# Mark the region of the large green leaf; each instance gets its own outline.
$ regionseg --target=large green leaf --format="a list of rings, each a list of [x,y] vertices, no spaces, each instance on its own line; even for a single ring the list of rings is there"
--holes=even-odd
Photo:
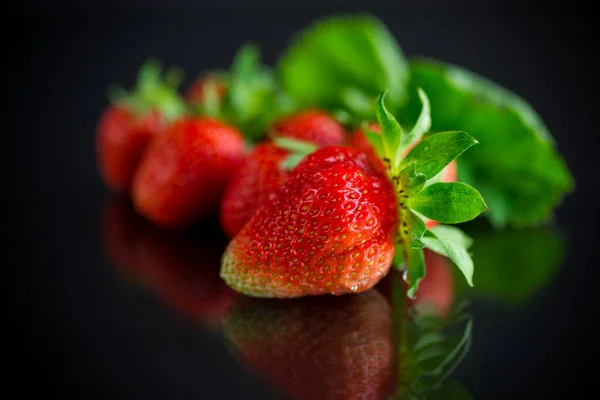
[[[455,227],[439,225],[426,232],[426,236],[422,240],[425,245],[432,250],[449,258],[453,261],[463,274],[469,285],[473,287],[473,279],[474,267],[473,262],[467,250],[468,246],[464,244],[470,244],[471,240],[461,231]]]
[[[487,209],[485,202],[477,190],[466,184],[459,182],[450,182],[452,183],[439,182],[426,187],[416,195],[408,199],[408,203],[409,207],[421,214],[429,218],[439,222],[451,224],[465,222],[475,218]]]
[[[310,26],[298,35],[279,60],[277,70],[283,89],[291,96],[304,105],[317,106],[328,108],[345,108],[354,112],[374,114],[374,110],[365,110],[381,91],[388,90],[387,101],[394,108],[405,103],[409,73],[405,57],[394,38],[382,22],[372,16],[359,16],[337,16],[320,21]]]
[[[459,164],[459,175],[462,180],[478,188],[490,206],[489,218],[496,227],[507,225],[522,226],[537,224],[547,219],[555,206],[559,204],[564,194],[572,190],[574,182],[565,163],[556,149],[550,133],[532,107],[516,95],[477,75],[455,66],[428,60],[411,61],[411,101],[407,109],[408,118],[415,121],[420,111],[420,101],[416,91],[417,86],[423,88],[429,97],[432,111],[432,131],[463,130],[474,136],[480,143],[476,150],[463,154]]]
[[[423,173],[428,180],[434,177],[447,165],[456,158],[477,142],[473,137],[464,132],[441,132],[430,136],[418,143],[406,156],[402,161],[402,164],[407,164],[414,163],[417,171]]]

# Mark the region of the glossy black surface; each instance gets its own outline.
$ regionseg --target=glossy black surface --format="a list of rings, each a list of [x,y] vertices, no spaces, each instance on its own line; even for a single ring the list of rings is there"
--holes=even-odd
[[[13,345],[18,355],[11,367],[49,397],[84,398],[149,399],[276,398],[276,392],[239,363],[222,336],[217,317],[203,314],[204,301],[212,301],[211,294],[190,309],[178,307],[197,300],[172,299],[153,284],[160,275],[160,266],[120,266],[106,241],[107,209],[116,201],[99,179],[95,166],[94,141],[95,122],[106,103],[106,87],[115,81],[130,85],[140,64],[151,54],[188,71],[187,82],[201,69],[227,66],[237,46],[249,39],[261,45],[267,62],[273,62],[293,33],[326,10],[313,7],[282,8],[279,13],[258,6],[241,12],[224,9],[155,10],[103,8],[98,12],[50,10],[18,13],[23,29],[13,32],[19,45],[10,64],[17,67],[8,80],[10,130],[5,131],[6,188],[7,277],[5,281]],[[587,377],[597,361],[598,350],[595,326],[598,314],[600,274],[595,254],[597,239],[597,80],[591,17],[558,12],[551,15],[530,15],[516,12],[471,14],[462,12],[380,7],[373,10],[386,22],[408,55],[427,55],[467,67],[494,80],[528,99],[547,123],[576,178],[578,189],[557,212],[554,230],[520,233],[508,239],[487,237],[488,248],[505,250],[490,258],[501,271],[505,262],[509,289],[489,288],[494,295],[476,295],[468,309],[473,318],[472,348],[453,375],[477,399],[570,398],[574,390],[591,387],[594,381]],[[211,221],[197,226],[191,236],[209,253],[223,245],[216,236],[217,222]],[[168,235],[158,242],[186,242],[159,231],[125,247],[143,254],[157,236]],[[509,279],[519,280],[523,270],[532,283],[514,290]],[[218,267],[210,266],[213,275],[196,277],[198,284],[215,278]]]

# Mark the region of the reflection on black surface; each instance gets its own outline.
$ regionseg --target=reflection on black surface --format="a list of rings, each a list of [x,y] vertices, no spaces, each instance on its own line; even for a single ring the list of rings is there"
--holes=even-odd
[[[548,228],[531,228],[519,230],[509,229],[499,231],[495,231],[488,229],[476,229],[470,234],[475,241],[471,249],[476,267],[474,278],[474,287],[467,289],[462,281],[458,281],[460,291],[475,296],[479,296],[497,300],[510,304],[517,304],[525,302],[549,282],[561,263],[564,255],[564,240],[558,231]]]
[[[427,273],[413,301],[405,297],[406,288],[400,272],[393,270],[371,291],[358,295],[309,297],[291,300],[254,299],[237,295],[219,277],[220,257],[228,241],[213,226],[193,232],[174,232],[160,229],[137,216],[127,200],[114,200],[107,206],[102,221],[104,249],[111,262],[125,275],[150,287],[165,303],[185,317],[213,328],[222,327],[227,343],[244,366],[287,398],[300,399],[471,399],[468,391],[449,377],[470,350],[472,323],[464,308],[466,298],[483,296],[514,304],[526,301],[549,281],[563,255],[563,242],[556,232],[544,229],[492,231],[487,228],[469,231],[475,242],[472,251],[476,265],[474,288],[466,288],[463,279],[449,260],[425,250]]]
[[[421,297],[413,301],[405,301],[405,290],[400,273],[392,272],[377,288],[358,295],[312,297],[290,300],[273,300],[239,297],[225,317],[223,331],[226,339],[242,363],[273,386],[279,389],[286,398],[301,399],[392,399],[442,399],[447,398],[470,399],[468,392],[457,383],[447,379],[468,351],[471,338],[471,324],[469,318],[453,305],[453,283],[449,265],[443,258],[429,257],[431,267],[430,281],[423,280]]]
[[[363,294],[338,297],[312,297],[290,300],[265,300],[241,298],[235,303],[225,319],[224,332],[227,340],[248,365],[275,386],[281,389],[285,395],[295,399],[325,399],[380,398],[392,392],[393,386],[395,352],[393,342],[393,323],[388,302],[379,292],[372,290]]]
[[[116,199],[109,203],[103,215],[102,225],[103,229],[102,236],[105,251],[112,264],[127,276],[152,288],[159,297],[183,316],[211,327],[219,326],[223,315],[237,294],[224,283],[219,276],[220,257],[228,241],[218,232],[178,232],[166,230],[154,226],[137,215],[127,199]]]

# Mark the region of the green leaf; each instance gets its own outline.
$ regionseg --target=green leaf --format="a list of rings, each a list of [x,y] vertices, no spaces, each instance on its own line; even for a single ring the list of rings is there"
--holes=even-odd
[[[405,280],[408,284],[409,287],[407,292],[407,296],[412,299],[414,299],[420,282],[424,277],[425,273],[424,254],[422,249],[415,249],[410,247],[404,248],[404,259],[406,268],[406,272],[404,276]]]
[[[394,108],[405,104],[408,79],[408,68],[404,55],[392,35],[378,19],[365,15],[347,15],[324,19],[310,26],[298,35],[284,52],[277,65],[277,71],[284,91],[304,105],[332,109],[337,107],[344,108],[348,107],[348,88],[352,88],[354,101],[357,93],[362,93],[361,97],[369,97],[373,100],[381,91],[389,89],[388,100]],[[357,104],[351,101],[350,108]]]
[[[421,239],[422,239],[427,229],[424,221],[418,216],[412,212],[409,212],[402,222],[400,229],[406,229],[405,233],[410,235],[409,246],[413,249],[420,249],[424,247]]]
[[[297,166],[301,162],[304,157],[318,149],[318,147],[315,143],[279,136],[273,138],[273,141],[277,146],[290,152],[288,156],[281,161],[280,168],[287,170],[291,170]]]
[[[469,291],[472,295],[495,300],[510,304],[520,304],[528,300],[548,284],[556,273],[564,258],[565,248],[564,238],[559,231],[547,228],[508,229],[499,231],[488,230],[469,232],[474,241],[471,251],[478,270],[474,277],[474,288],[460,287],[461,281],[457,282],[459,289]]]
[[[458,182],[453,182],[449,183],[435,183],[426,187],[416,195],[408,199],[410,207],[424,216],[436,221],[444,223],[459,223],[471,220],[487,209],[485,202],[477,190],[466,184]]]
[[[386,158],[383,145],[383,138],[381,134],[372,130],[368,126],[365,122],[362,127],[362,131],[363,131],[367,139],[373,148],[380,159]]]
[[[309,154],[317,150],[318,146],[311,142],[290,138],[283,136],[277,136],[272,139],[274,144],[278,147],[292,152]]]
[[[137,75],[136,87],[131,91],[127,92],[122,87],[114,86],[109,89],[109,96],[112,102],[128,108],[133,112],[139,115],[145,114],[151,111],[159,111],[161,115],[166,121],[170,121],[187,113],[187,109],[184,101],[179,95],[177,91],[177,87],[181,81],[182,73],[181,69],[174,67],[170,68],[163,74],[163,69],[161,63],[156,60],[151,59],[143,65]]]
[[[469,132],[481,143],[476,150],[462,156],[459,165],[459,177],[481,190],[482,195],[490,201],[489,219],[499,228],[507,224],[519,227],[538,224],[548,219],[553,209],[574,186],[573,179],[549,132],[539,116],[528,103],[513,93],[473,73],[458,67],[430,60],[411,61],[412,80],[411,103],[408,108],[409,119],[416,120],[420,107],[416,92],[417,87],[422,87],[430,98],[433,117],[433,131],[462,130]]]
[[[422,240],[426,247],[449,258],[454,262],[463,274],[469,285],[473,287],[473,277],[474,267],[473,262],[467,250],[468,246],[473,242],[459,229],[454,227],[439,225],[428,230]]]
[[[377,107],[376,114],[379,125],[381,129],[381,133],[383,148],[383,153],[385,154],[384,161],[388,160],[393,170],[397,170],[401,160],[402,152],[400,146],[402,135],[402,129],[401,127],[393,115],[385,108],[384,100],[386,93],[384,90],[378,97],[376,101]]]
[[[402,161],[401,167],[410,163],[414,163],[417,171],[423,173],[428,180],[434,177],[444,169],[443,168],[473,145],[478,143],[473,137],[466,133],[462,132],[441,132],[430,136],[415,145]]]
[[[417,355],[420,360],[420,366],[421,370],[428,374],[435,375],[441,375],[439,374],[449,375],[462,359],[464,349],[469,347],[472,336],[472,320],[468,320],[463,333],[459,336],[446,337],[443,341],[435,343],[428,347],[422,348]],[[427,357],[426,353],[433,354],[433,357]]]
[[[420,395],[419,399],[424,400],[473,400],[473,398],[470,394],[467,389],[463,387],[460,383],[452,379],[445,379],[440,385],[435,388],[428,390],[423,391]]]
[[[251,44],[244,44],[236,54],[232,63],[229,81],[229,90],[223,108],[222,117],[227,121],[239,127],[248,139],[255,142],[261,139],[269,125],[281,115],[295,108],[295,104],[287,97],[279,93],[273,74],[269,68],[261,64],[259,51],[257,47]]]
[[[410,145],[418,141],[422,138],[424,134],[428,132],[431,126],[431,113],[429,100],[425,92],[421,88],[417,88],[417,91],[422,104],[421,112],[412,130],[403,136],[401,145],[403,151],[411,146]]]
[[[392,267],[396,269],[396,270],[403,271],[405,267],[405,265],[403,253],[403,245],[400,243],[395,244],[394,255],[392,262]]]
[[[400,193],[407,196],[412,195],[419,192],[424,187],[427,180],[425,175],[416,171],[415,163],[413,162],[403,167],[399,174],[398,181],[400,184]],[[393,177],[392,179],[396,184],[396,181]]]

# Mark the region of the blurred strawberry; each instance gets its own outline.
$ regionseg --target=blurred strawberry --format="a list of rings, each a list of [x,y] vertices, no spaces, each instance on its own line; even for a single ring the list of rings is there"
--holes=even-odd
[[[200,219],[211,215],[217,210],[221,197],[230,178],[241,164],[245,155],[245,143],[238,130],[233,127],[212,119],[186,117],[176,121],[154,140],[141,161],[133,182],[133,199],[136,210],[159,226],[179,228],[186,226]]]
[[[104,215],[104,244],[108,255],[118,268],[125,271],[151,287],[167,304],[188,319],[200,322],[211,327],[219,325],[224,314],[237,294],[226,285],[219,277],[220,258],[228,240],[219,234],[215,235],[212,229],[201,232],[174,232],[158,228],[139,217],[128,203],[120,201],[111,203]]]
[[[275,191],[288,176],[288,171],[280,167],[281,163],[287,156],[289,152],[270,142],[258,144],[249,154],[240,168],[233,176],[228,185],[222,200],[220,210],[220,220],[222,229],[232,239],[252,217],[258,208],[273,195]]]
[[[319,146],[323,147],[340,145],[346,142],[346,131],[336,120],[323,111],[314,109],[315,110],[307,110],[284,118],[275,123],[272,129],[274,136],[283,136],[295,139],[303,140],[315,143]]]
[[[112,104],[105,109],[98,123],[96,137],[96,146],[98,166],[101,175],[111,190],[125,192],[130,189],[134,173],[148,145],[152,139],[162,128],[168,122],[184,112],[184,105],[175,88],[180,80],[175,70],[170,70],[164,79],[161,76],[161,66],[154,62],[144,64],[138,75],[138,81],[135,90],[128,93],[121,89],[113,94]]]
[[[394,385],[394,354],[393,325],[389,305],[377,291],[373,290],[357,295],[336,297],[328,296],[280,301],[252,299],[241,297],[233,305],[224,322],[224,333],[226,338],[247,365],[269,380],[291,399],[378,399],[390,393]]]

